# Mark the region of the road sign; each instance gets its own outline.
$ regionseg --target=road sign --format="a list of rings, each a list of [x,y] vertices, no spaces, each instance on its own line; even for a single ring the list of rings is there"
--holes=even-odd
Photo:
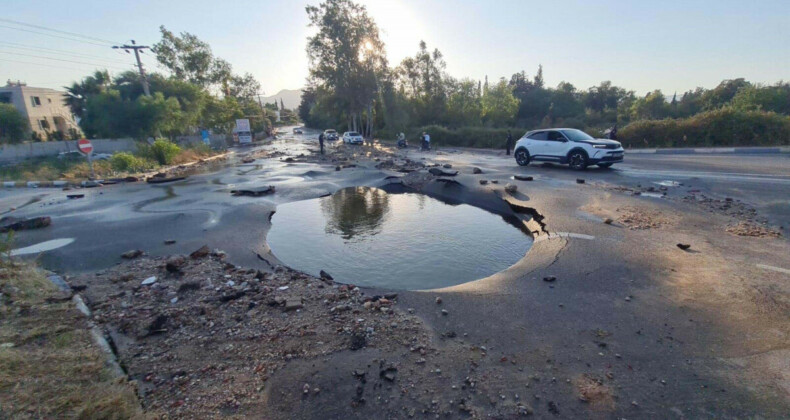
[[[236,119],[236,131],[247,131],[247,132],[251,131],[250,128],[250,124],[249,119]]]
[[[80,139],[78,142],[78,147],[80,151],[81,152],[86,155],[91,155],[93,152],[93,147],[90,141],[86,139]]]

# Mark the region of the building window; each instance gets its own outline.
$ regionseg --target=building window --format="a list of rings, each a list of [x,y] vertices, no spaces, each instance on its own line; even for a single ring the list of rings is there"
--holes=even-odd
[[[0,92],[0,103],[6,103],[10,104],[12,101],[12,93],[10,92]]]
[[[36,96],[31,96],[31,105],[34,107],[40,106],[41,104],[40,98]]]
[[[39,125],[39,128],[42,130],[49,130],[50,128],[49,122],[45,119],[42,119],[38,121]]]

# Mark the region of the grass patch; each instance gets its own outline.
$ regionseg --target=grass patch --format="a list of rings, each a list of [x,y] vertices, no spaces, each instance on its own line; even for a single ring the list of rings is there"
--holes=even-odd
[[[158,140],[158,147],[142,145],[134,153],[126,152],[115,153],[109,160],[97,160],[93,162],[94,170],[97,177],[103,179],[135,174],[155,170],[165,165],[175,165],[187,163],[211,156],[217,153],[203,144],[182,148],[171,143]],[[50,181],[57,180],[80,181],[90,178],[90,168],[85,158],[79,157],[73,157],[62,159],[54,157],[33,158],[12,165],[0,166],[0,180],[7,181]]]
[[[0,418],[29,419],[40,418],[115,419],[141,419],[146,417],[141,408],[134,389],[124,378],[116,379],[105,366],[105,356],[92,342],[86,319],[74,307],[72,301],[48,303],[46,299],[58,291],[36,267],[3,257],[0,261],[0,351]]]

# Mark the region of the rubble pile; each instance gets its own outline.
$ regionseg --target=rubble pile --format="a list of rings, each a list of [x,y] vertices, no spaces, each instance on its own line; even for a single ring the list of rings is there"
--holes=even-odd
[[[269,377],[291,360],[316,358],[337,352],[373,348],[388,353],[411,348],[429,349],[430,335],[418,318],[397,309],[397,294],[367,296],[356,286],[333,283],[329,275],[318,278],[281,267],[270,273],[252,269],[242,269],[225,262],[222,251],[209,252],[206,246],[189,256],[162,258],[140,257],[94,275],[70,279],[72,286],[85,289],[84,295],[93,312],[94,320],[109,331],[119,354],[120,362],[138,384],[147,410],[165,411],[177,417],[205,417],[207,413],[256,412]]]

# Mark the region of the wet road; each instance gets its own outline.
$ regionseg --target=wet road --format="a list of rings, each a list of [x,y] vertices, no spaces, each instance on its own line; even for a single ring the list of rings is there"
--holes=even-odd
[[[131,249],[141,249],[152,255],[187,253],[207,243],[227,251],[234,263],[255,267],[268,267],[255,253],[266,253],[265,235],[268,229],[268,217],[278,204],[311,198],[334,192],[344,187],[379,184],[385,175],[370,165],[345,170],[338,176],[331,164],[288,163],[278,159],[259,159],[249,164],[241,164],[239,155],[258,150],[279,151],[293,157],[317,148],[315,134],[288,137],[263,146],[239,150],[228,161],[212,167],[213,172],[194,175],[183,181],[163,185],[123,184],[81,190],[85,199],[71,200],[66,198],[67,192],[54,189],[20,189],[0,191],[0,210],[4,216],[23,217],[50,216],[53,220],[52,226],[46,229],[17,233],[16,247],[21,248],[52,240],[74,239],[69,245],[41,254],[40,261],[49,269],[68,272],[88,271],[107,267],[120,261],[119,254]],[[607,170],[593,167],[584,172],[573,171],[562,165],[542,164],[519,168],[512,159],[499,152],[458,149],[443,149],[436,154],[409,150],[404,155],[416,160],[425,158],[443,162],[481,167],[484,172],[521,173],[532,175],[546,185],[567,185],[582,177],[588,182],[604,182],[623,186],[650,185],[666,180],[682,183],[682,187],[668,189],[667,194],[673,196],[691,190],[703,190],[711,197],[739,199],[752,204],[773,224],[790,230],[790,155],[675,155],[633,154],[627,156],[626,162]],[[259,187],[274,184],[278,193],[264,197],[232,197],[230,191],[234,189]],[[165,245],[164,240],[176,240],[174,245]],[[343,147],[331,143],[328,147]]]
[[[614,417],[619,418],[742,418],[751,417],[778,418],[788,403],[790,384],[786,361],[790,355],[788,315],[787,239],[737,237],[723,231],[732,219],[676,199],[694,190],[719,199],[743,200],[776,225],[790,228],[790,156],[627,155],[625,163],[608,170],[573,171],[563,166],[535,165],[519,168],[512,159],[497,152],[445,149],[435,152],[404,151],[411,159],[452,163],[462,188],[432,184],[436,194],[459,194],[491,202],[515,173],[534,176],[535,182],[518,182],[517,198],[542,214],[550,233],[536,239],[527,256],[511,267],[485,279],[442,290],[427,292],[401,292],[397,307],[410,309],[436,333],[437,348],[445,348],[451,335],[462,350],[449,356],[448,383],[462,383],[466,375],[489,375],[493,396],[510,398],[517,388],[535,409],[536,416],[550,416],[545,403],[551,398],[564,418]],[[60,190],[3,190],[0,211],[13,217],[52,216],[51,227],[18,233],[17,248],[62,238],[61,246],[38,257],[46,268],[68,272],[95,270],[121,262],[120,253],[137,248],[153,255],[186,254],[205,244],[226,251],[232,263],[248,267],[269,268],[256,254],[265,254],[270,213],[280,204],[318,197],[350,186],[379,186],[387,175],[368,162],[336,172],[333,164],[288,163],[274,157],[243,165],[237,155],[213,171],[168,185],[126,184],[83,190],[85,199],[68,200]],[[350,372],[355,365],[375,364],[361,352],[343,352],[323,358],[320,369],[284,370],[283,395],[294,395],[285,408],[302,405],[320,418],[324,407],[302,398],[301,383],[320,381],[314,370]],[[570,380],[588,374],[616,387],[617,413],[594,413],[580,400]],[[605,214],[617,218],[617,210],[630,207],[667,221],[660,228],[640,230],[601,222]],[[683,184],[666,188],[669,199],[630,195],[614,191],[611,186],[656,185],[666,180]],[[295,156],[317,146],[313,139],[287,139],[262,147]],[[277,193],[264,197],[232,197],[229,190],[275,184]],[[327,374],[318,385],[327,401],[349,410],[346,399],[338,403]],[[485,345],[491,357],[477,359],[478,367],[470,367],[468,349]],[[676,242],[694,244],[690,253],[678,250]],[[499,184],[480,186],[478,179],[498,180]],[[472,166],[482,168],[482,175],[472,175]],[[551,284],[540,279],[546,276],[557,277]],[[437,294],[444,298],[441,306],[434,301]],[[454,390],[444,400],[458,398]]]

